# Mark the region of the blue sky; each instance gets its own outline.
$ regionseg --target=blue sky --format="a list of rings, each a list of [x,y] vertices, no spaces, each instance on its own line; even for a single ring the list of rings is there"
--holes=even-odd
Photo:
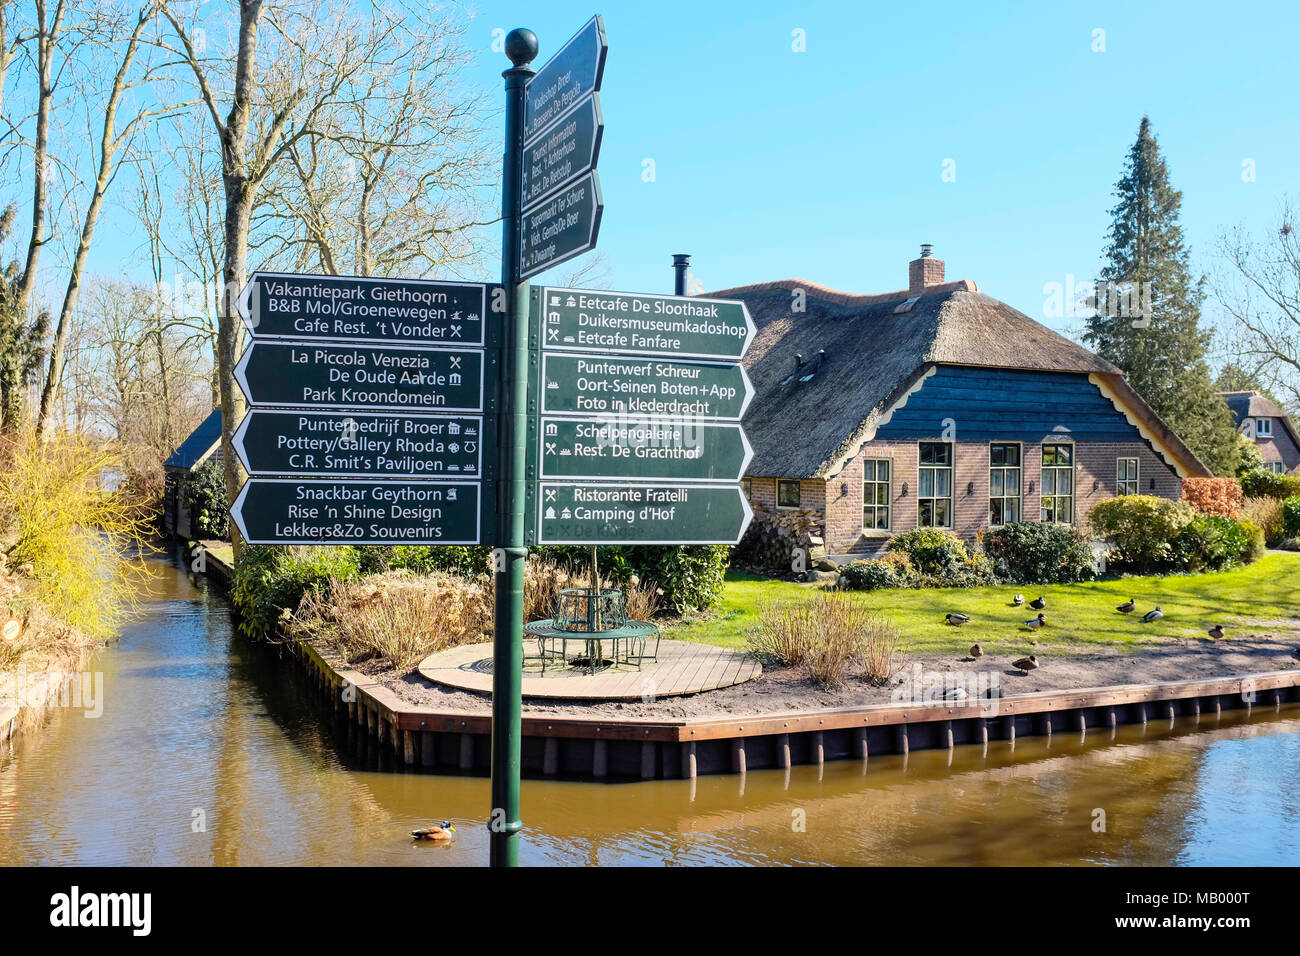
[[[1150,114],[1176,186],[1184,192],[1183,224],[1198,269],[1212,268],[1214,237],[1230,225],[1269,226],[1283,196],[1300,194],[1300,97],[1296,97],[1294,40],[1300,23],[1300,4],[1124,3],[615,3],[603,8],[610,48],[601,100],[607,127],[599,166],[606,206],[599,246],[609,262],[608,286],[634,291],[671,290],[670,253],[688,252],[705,290],[793,276],[860,293],[905,287],[907,263],[927,241],[947,264],[947,278],[973,278],[981,289],[1043,321],[1044,283],[1091,278],[1099,262],[1114,185],[1142,114]],[[484,85],[499,90],[505,55],[490,50],[491,30],[527,26],[540,36],[539,65],[597,10],[590,1],[480,2],[473,34],[485,43],[475,73]],[[794,30],[804,30],[807,52],[792,52]],[[655,182],[642,181],[645,159],[655,161]],[[1246,159],[1255,161],[1255,182],[1241,178]],[[1104,30],[1105,52],[1093,52],[1095,29]],[[943,181],[944,160],[953,160],[954,182]],[[1064,330],[1078,323],[1057,318],[1047,323]]]

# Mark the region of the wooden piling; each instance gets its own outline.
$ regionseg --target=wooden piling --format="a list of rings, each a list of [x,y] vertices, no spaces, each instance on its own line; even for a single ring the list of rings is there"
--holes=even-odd
[[[547,737],[544,742],[543,763],[543,775],[552,776],[558,774],[559,764],[559,739],[554,737]]]
[[[608,764],[607,749],[607,741],[598,739],[593,742],[592,761],[592,777],[599,779],[604,779],[607,775]]]
[[[656,748],[654,743],[650,741],[643,741],[641,745],[641,775],[642,779],[653,779],[656,775]]]
[[[789,738],[788,734],[784,733],[776,736],[775,744],[776,760],[776,765],[780,768],[787,769],[791,767],[791,755]]]
[[[680,761],[682,778],[693,780],[697,777],[697,763],[696,746],[694,741],[683,741],[681,745],[681,757]]]
[[[462,770],[471,770],[474,765],[474,735],[467,733],[461,733],[459,736],[459,752],[458,767]]]
[[[428,768],[432,768],[436,766],[437,761],[436,756],[436,736],[434,732],[420,731],[421,749],[421,765]]]
[[[825,761],[824,735],[822,731],[816,731],[811,735],[810,746],[810,754],[811,762],[819,766],[823,765]]]
[[[733,738],[731,742],[731,760],[732,772],[742,774],[747,772],[745,744],[745,738]]]
[[[855,729],[856,751],[861,760],[866,761],[869,757],[869,748],[867,731],[865,727],[859,727]]]
[[[401,733],[403,748],[403,755],[404,761],[407,766],[413,766],[416,762],[416,755],[414,734],[410,731],[404,730]]]
[[[948,719],[943,722],[942,731],[942,736],[947,749],[951,752],[954,748],[954,733],[952,720]]]
[[[898,736],[899,738],[899,752],[906,757],[909,753],[910,747],[908,728],[908,724],[903,724],[899,726]]]

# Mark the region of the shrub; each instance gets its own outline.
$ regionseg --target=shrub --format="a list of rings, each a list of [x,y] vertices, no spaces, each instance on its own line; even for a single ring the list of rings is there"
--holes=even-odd
[[[209,459],[193,472],[182,484],[180,491],[181,504],[190,514],[192,535],[205,539],[229,540],[229,510],[227,500],[224,466],[219,460]]]
[[[932,528],[917,528],[894,536],[890,541],[889,547],[892,552],[905,554],[919,573],[926,575],[944,576],[957,573],[967,562],[968,556],[962,541],[949,531]]]
[[[363,574],[381,573],[390,570],[409,570],[418,574],[441,572],[473,577],[490,571],[490,547],[441,545],[437,546],[407,545],[361,547],[358,552],[360,569]]]
[[[100,483],[105,473],[121,472],[124,458],[116,447],[92,442],[85,437],[64,433],[39,443],[29,436],[13,436],[0,444],[0,523],[7,547],[3,554],[9,567],[32,566],[28,574],[35,581],[34,599],[67,626],[92,639],[110,638],[130,615],[141,583],[150,572],[142,557],[153,549],[148,543],[152,523],[128,490],[104,491]]]
[[[1300,537],[1290,537],[1280,541],[1277,545],[1278,548],[1288,551],[1300,551]]]
[[[1269,471],[1249,471],[1240,476],[1240,483],[1246,496],[1251,497],[1270,497],[1280,499],[1300,495],[1300,477],[1292,475],[1279,474]]]
[[[1257,525],[1262,531],[1268,544],[1275,544],[1285,536],[1283,521],[1283,502],[1279,499],[1267,497],[1253,497],[1244,499],[1242,507],[1242,517]]]
[[[1236,479],[1230,478],[1202,477],[1190,477],[1183,480],[1182,499],[1192,505],[1195,510],[1203,514],[1235,518],[1239,516],[1243,495],[1242,487]]]
[[[887,588],[912,588],[917,586],[920,579],[906,554],[892,552],[874,560],[860,560],[852,562],[841,571],[841,586],[848,590],[871,590]]]
[[[239,615],[239,631],[252,638],[268,638],[283,616],[296,609],[304,595],[313,591],[329,591],[332,585],[351,582],[359,576],[358,549],[351,547],[291,547],[244,545],[236,561],[233,585],[230,592],[231,601]]]
[[[1225,570],[1255,559],[1263,552],[1263,535],[1261,530],[1251,522],[1213,515],[1197,514],[1181,529],[1172,543],[1174,560],[1179,569],[1193,572]]]
[[[823,686],[839,686],[855,667],[860,667],[867,680],[883,684],[891,678],[895,670],[894,658],[898,639],[897,630],[864,605],[853,600],[849,595],[822,591],[809,600],[784,604],[766,603],[760,607],[760,622],[749,638],[749,647],[758,657],[790,666],[802,666],[810,679]]]
[[[1143,571],[1151,571],[1174,566],[1173,541],[1196,513],[1189,504],[1151,496],[1124,495],[1098,502],[1092,509],[1089,520],[1095,535],[1108,541],[1111,545],[1110,560],[1117,565],[1133,567]]]
[[[1066,583],[1091,579],[1094,575],[1094,555],[1086,537],[1075,528],[1061,524],[1026,522],[1005,525],[987,532],[983,538],[983,546],[998,577],[1017,583],[1028,584]]]
[[[1282,502],[1282,535],[1288,538],[1300,536],[1300,496],[1292,496]]]
[[[428,655],[452,647],[483,640],[491,630],[492,610],[486,575],[473,578],[443,573],[414,577],[409,571],[389,571],[357,581],[332,580],[328,588],[308,591],[287,626],[289,633],[305,638],[322,638],[337,647],[351,664],[375,658],[405,671]]]

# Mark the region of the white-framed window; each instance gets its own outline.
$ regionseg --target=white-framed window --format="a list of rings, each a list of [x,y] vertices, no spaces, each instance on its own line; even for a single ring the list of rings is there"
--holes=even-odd
[[[1139,459],[1134,457],[1117,458],[1116,471],[1116,495],[1135,495],[1139,493],[1140,480],[1139,475]]]
[[[1022,449],[1020,443],[990,443],[990,497],[989,524],[994,527],[1021,521],[1021,505]]]
[[[795,509],[800,507],[800,481],[789,479],[777,479],[777,507],[784,509]]]
[[[1074,445],[1066,443],[1051,443],[1042,445],[1042,464],[1040,500],[1041,522],[1072,524],[1074,483]]]
[[[1285,464],[1280,461],[1273,461],[1265,463],[1267,469],[1276,474],[1285,474]]]
[[[951,528],[953,523],[953,445],[948,442],[920,442],[918,450],[918,527]]]
[[[868,530],[890,530],[890,506],[892,494],[891,476],[892,466],[892,459],[865,459],[863,481],[863,529]]]
[[[1273,433],[1272,422],[1272,418],[1257,418],[1255,421],[1255,437],[1271,437]]]

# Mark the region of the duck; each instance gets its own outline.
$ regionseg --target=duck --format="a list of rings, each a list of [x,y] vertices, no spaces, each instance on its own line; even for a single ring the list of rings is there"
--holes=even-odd
[[[1032,618],[1024,622],[1024,626],[1025,626],[1032,630],[1045,626],[1045,618],[1043,614],[1039,613],[1036,618]]]
[[[1042,595],[1030,602],[1029,605],[1033,609],[1041,611],[1045,608],[1045,601]]]
[[[1019,659],[1013,662],[1012,666],[1026,673],[1039,667],[1036,655],[1031,655]]]
[[[1130,598],[1127,602],[1116,607],[1116,610],[1121,613],[1126,614],[1130,613],[1135,610],[1136,604],[1135,599]]]
[[[1025,596],[1021,593],[1016,593],[1013,598],[1013,605],[1018,607],[1023,605],[1025,602]]]
[[[960,686],[946,690],[944,694],[944,699],[948,701],[960,701],[968,698],[968,693],[964,687]]]
[[[1225,634],[1223,627],[1219,624],[1216,624],[1207,631],[1210,637],[1216,640],[1224,638]]]
[[[1161,608],[1158,605],[1157,607],[1143,615],[1141,619],[1143,623],[1150,623],[1159,620],[1164,616]]]
[[[954,612],[946,615],[946,620],[948,624],[956,626],[962,625],[970,621],[970,617],[964,614]]]
[[[969,653],[971,658],[979,658],[983,656],[983,651],[980,643],[976,643],[971,646]]]
[[[418,840],[431,840],[437,842],[448,842],[454,839],[455,825],[449,821],[445,820],[439,825],[420,828],[411,831],[411,836]]]

